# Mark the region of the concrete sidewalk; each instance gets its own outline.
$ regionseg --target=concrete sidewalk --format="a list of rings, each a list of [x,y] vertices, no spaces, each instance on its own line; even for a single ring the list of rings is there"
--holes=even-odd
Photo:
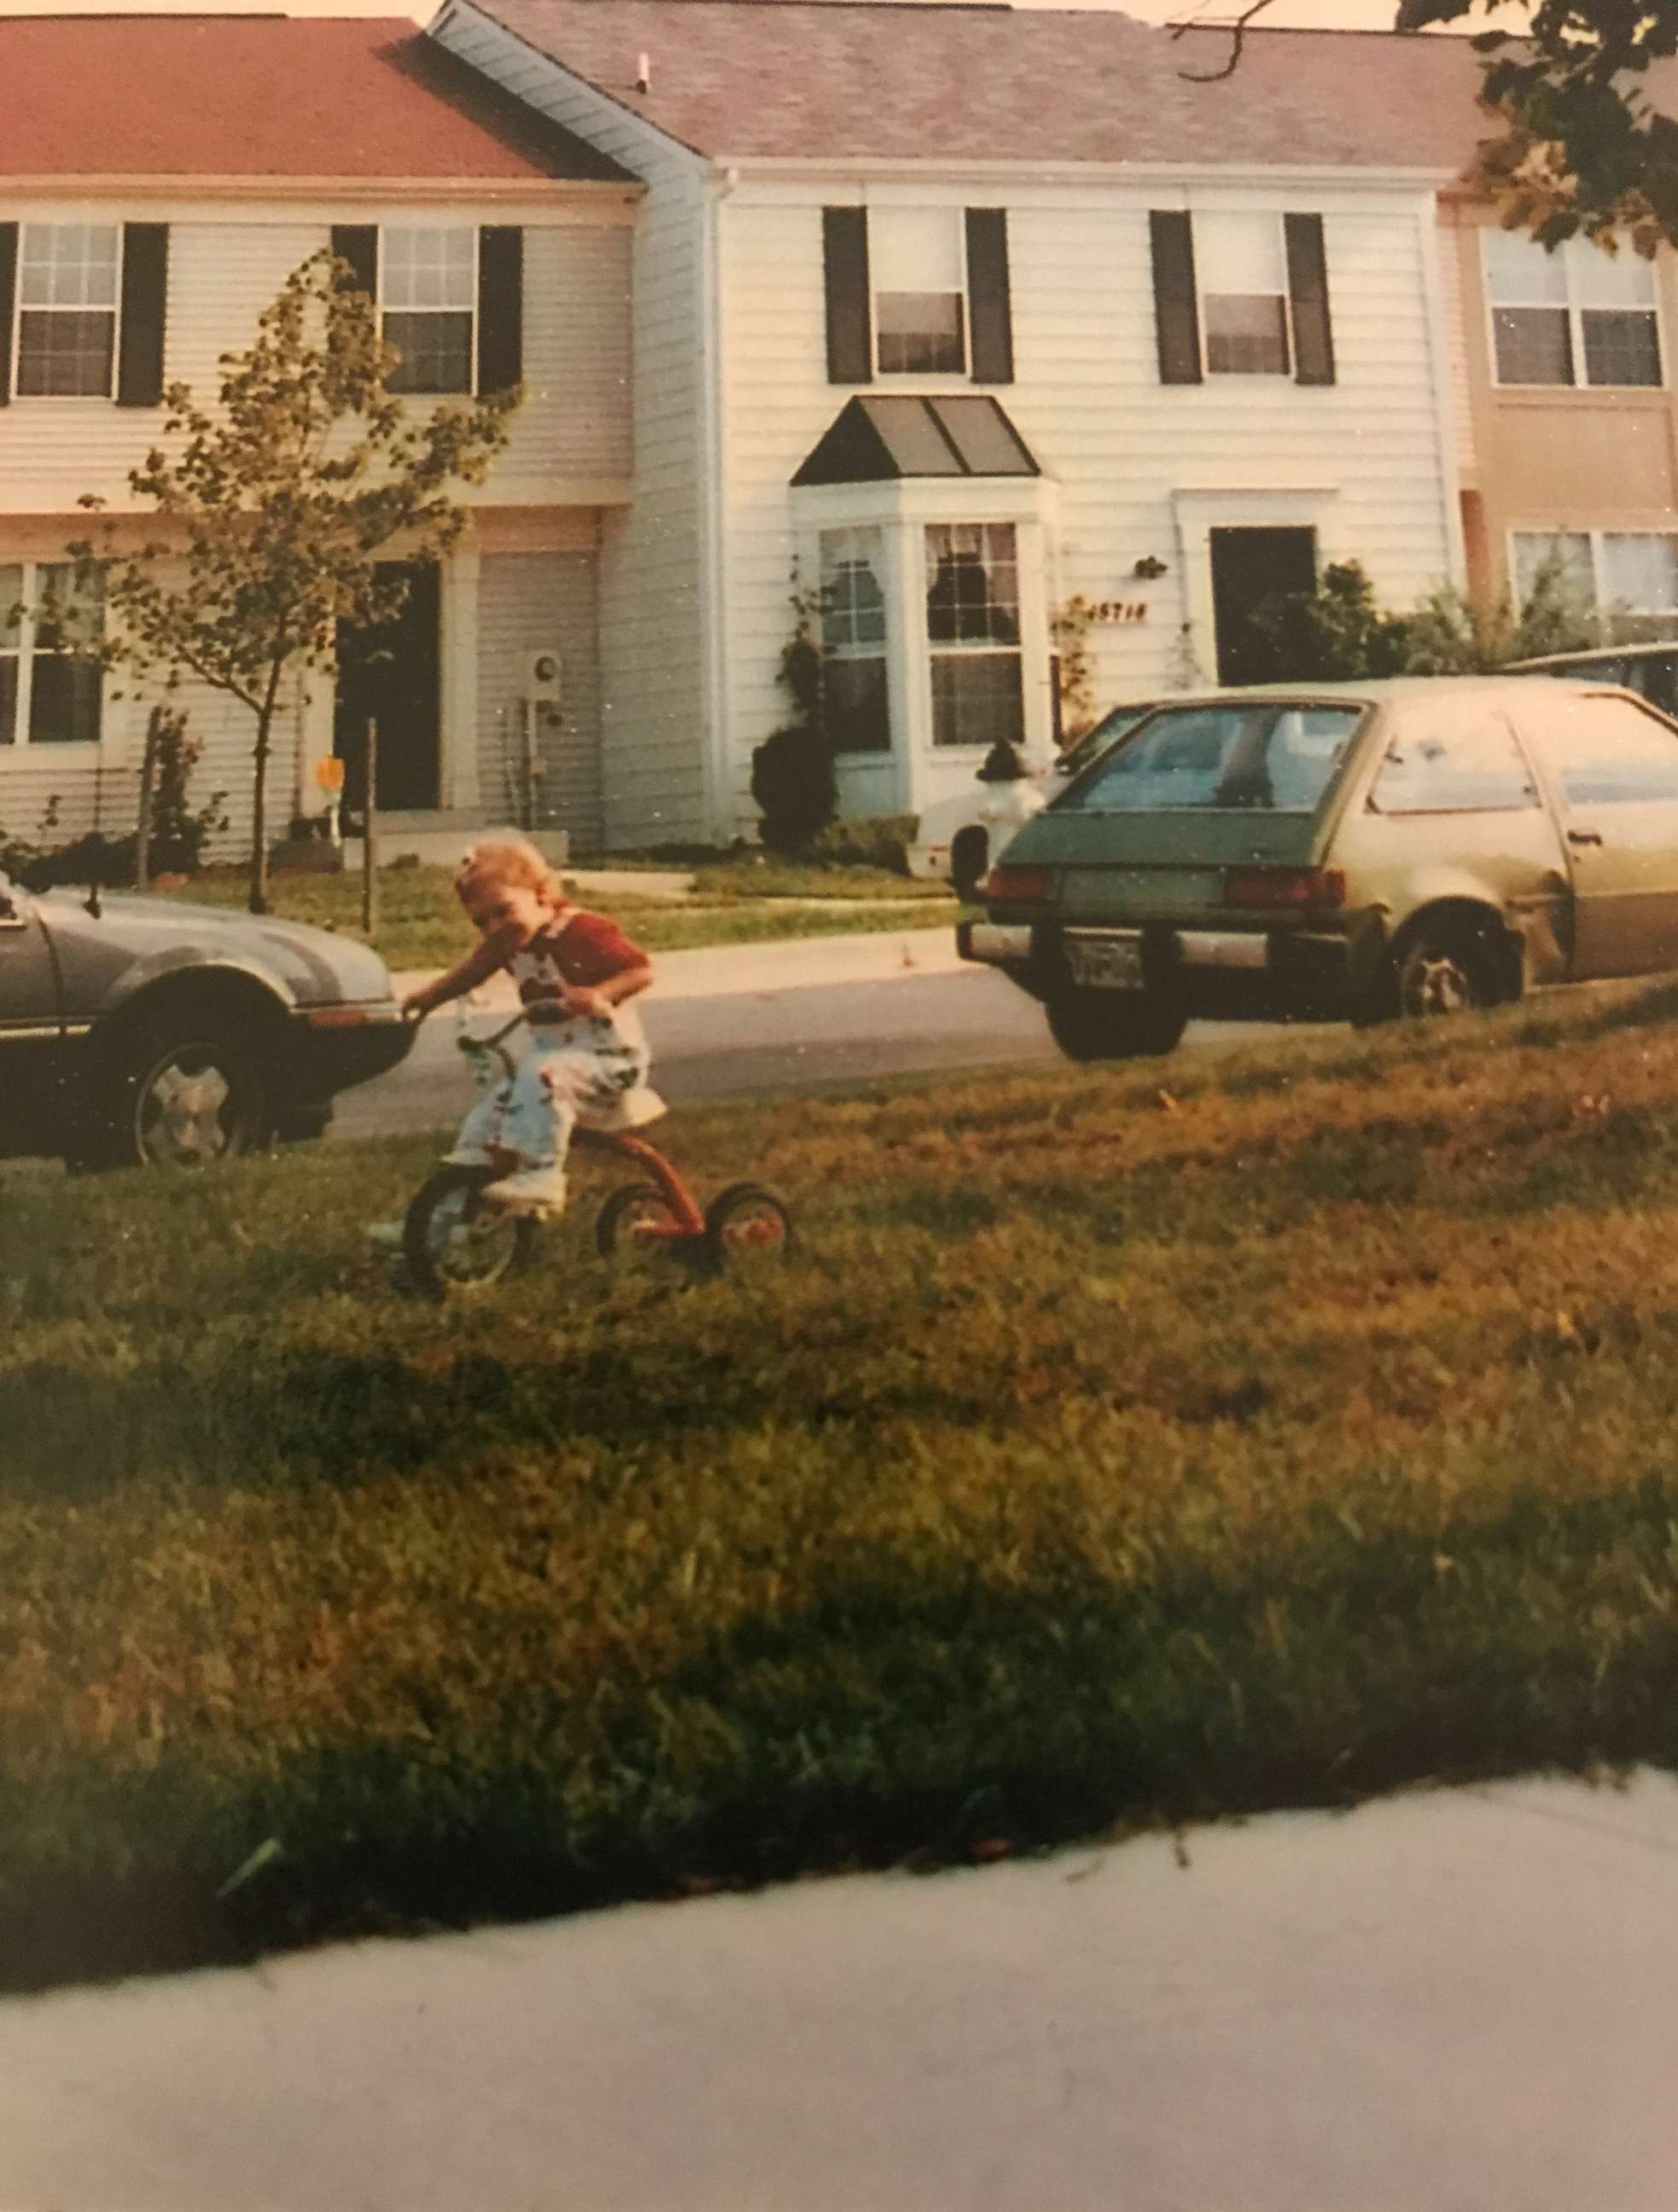
[[[229,1972],[0,2002],[0,2204],[8,2212],[1669,2212],[1678,2197],[1678,1783],[1645,1773],[1624,1793],[1552,1780],[1390,1799],[1346,1815],[1289,1814],[1109,1846],[982,1870],[839,1880],[410,1944],[373,1942]]]
[[[659,953],[654,956],[657,979],[649,998],[678,999],[760,994],[816,985],[890,980],[903,976],[983,972],[958,958],[951,927],[791,939],[758,945],[734,945]],[[510,978],[497,976],[477,995],[486,1008],[517,1003]],[[435,970],[402,972],[392,978],[399,995],[429,980]]]

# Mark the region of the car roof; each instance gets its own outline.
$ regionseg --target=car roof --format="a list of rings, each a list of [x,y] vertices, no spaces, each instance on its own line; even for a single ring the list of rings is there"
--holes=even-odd
[[[1213,687],[1162,696],[1154,702],[1158,710],[1208,704],[1273,701],[1380,705],[1414,696],[1448,693],[1465,696],[1509,692],[1526,696],[1527,688],[1517,677],[1502,672],[1491,675],[1455,676],[1413,676],[1380,679],[1309,681],[1241,687]],[[1623,690],[1624,687],[1614,684],[1586,684],[1583,678],[1578,688],[1598,692]]]
[[[1508,665],[1511,671],[1525,672],[1576,666],[1586,669],[1595,665],[1623,661],[1632,657],[1644,660],[1652,657],[1678,658],[1678,641],[1657,641],[1640,643],[1628,643],[1528,658]]]

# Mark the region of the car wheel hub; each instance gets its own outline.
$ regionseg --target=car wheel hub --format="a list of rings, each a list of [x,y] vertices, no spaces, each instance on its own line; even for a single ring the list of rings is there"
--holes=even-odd
[[[140,1100],[138,1119],[141,1148],[149,1160],[158,1164],[197,1165],[224,1156],[232,1146],[226,1115],[234,1092],[226,1074],[211,1062],[196,1069],[178,1057],[160,1068],[147,1085]]]
[[[1406,994],[1407,1012],[1421,1017],[1454,1014],[1469,1009],[1474,1002],[1467,979],[1456,960],[1447,955],[1425,957],[1417,963],[1409,978]]]

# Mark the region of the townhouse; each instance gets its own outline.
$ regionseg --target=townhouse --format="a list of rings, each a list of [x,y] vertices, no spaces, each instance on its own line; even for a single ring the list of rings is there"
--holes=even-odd
[[[1251,38],[1232,77],[1225,33],[1170,38],[1116,13],[773,0],[446,0],[430,33],[490,80],[617,161],[647,186],[634,234],[635,496],[601,555],[606,821],[612,839],[731,835],[748,822],[751,750],[787,713],[775,672],[801,605],[819,630],[845,811],[909,813],[967,782],[997,737],[1047,753],[1056,723],[1055,616],[1075,605],[1101,702],[1251,672],[1250,607],[1339,556],[1361,558],[1385,599],[1403,604],[1463,568],[1452,359],[1438,265],[1437,199],[1474,144],[1477,64],[1459,41],[1285,33]]]
[[[413,566],[406,608],[392,635],[341,637],[342,679],[298,688],[270,775],[270,819],[319,811],[321,759],[344,757],[353,788],[367,716],[380,721],[380,793],[398,830],[518,822],[598,844],[603,833],[597,585],[601,542],[631,495],[629,252],[641,185],[609,157],[469,72],[410,21],[159,17],[0,19],[8,126],[0,138],[0,828],[15,836],[131,828],[148,697],[70,651],[49,611],[70,581],[64,548],[88,526],[77,499],[98,494],[135,543],[151,534],[126,479],[161,433],[163,388],[176,379],[213,398],[220,355],[251,343],[258,314],[294,268],[330,242],[356,266],[403,360],[396,381],[419,410],[521,380],[527,397],[488,482],[465,491],[471,527],[441,569]],[[227,696],[189,683],[180,696],[204,750],[192,798],[226,790],[235,850],[248,823],[252,719]]]

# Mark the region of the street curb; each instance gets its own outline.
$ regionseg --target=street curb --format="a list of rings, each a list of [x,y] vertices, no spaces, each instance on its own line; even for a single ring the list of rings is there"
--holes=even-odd
[[[979,972],[957,954],[953,930],[941,928],[794,939],[763,944],[714,946],[654,954],[655,981],[649,995],[662,1000],[770,994],[787,989]],[[517,1003],[511,979],[502,975],[479,988],[477,1000],[487,1006]],[[441,970],[398,972],[392,978],[398,997],[430,982]]]

